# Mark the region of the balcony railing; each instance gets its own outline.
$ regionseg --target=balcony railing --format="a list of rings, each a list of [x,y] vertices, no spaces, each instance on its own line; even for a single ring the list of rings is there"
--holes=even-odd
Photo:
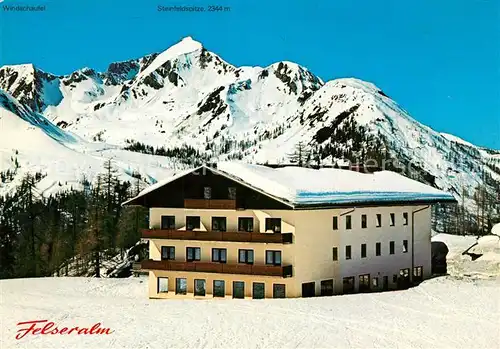
[[[273,243],[286,244],[293,243],[293,233],[263,233],[241,232],[222,232],[212,231],[208,232],[200,231],[161,230],[154,229],[152,230],[143,230],[142,234],[142,238],[151,239],[163,239],[186,240],[213,241],[243,242],[264,243]]]
[[[236,209],[236,200],[224,199],[184,199],[184,208],[195,209],[227,209],[232,210]]]
[[[283,266],[258,265],[240,264],[229,264],[206,262],[191,262],[169,261],[143,260],[141,264],[143,270],[155,270],[178,271],[200,272],[209,273],[238,274],[267,276],[284,277],[292,277],[292,271],[293,269],[291,265]]]

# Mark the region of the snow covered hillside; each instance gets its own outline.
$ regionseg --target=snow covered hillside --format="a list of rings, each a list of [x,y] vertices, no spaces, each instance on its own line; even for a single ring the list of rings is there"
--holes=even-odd
[[[147,298],[147,278],[121,279],[67,278],[14,279],[0,281],[2,296],[0,300],[0,348],[13,348],[225,348],[237,346],[244,348],[316,348],[320,347],[353,348],[498,348],[500,344],[498,321],[500,314],[498,299],[499,284],[487,281],[467,282],[444,278],[429,280],[417,287],[405,291],[298,299],[236,300],[151,300]],[[29,335],[19,340],[15,339],[18,322],[44,319],[55,322],[58,327],[90,327],[97,322],[113,331],[110,335]]]
[[[500,306],[498,295],[500,291],[500,247],[497,235],[481,238],[478,245],[487,258],[474,261],[461,253],[476,242],[475,238],[438,234],[432,240],[445,242],[449,248],[448,263],[450,275],[429,280],[409,290],[339,296],[295,299],[236,300],[151,300],[147,298],[147,277],[134,277],[122,279],[97,278],[47,278],[0,280],[0,348],[159,348],[172,347],[181,348],[233,348],[235,343],[244,348],[311,348],[315,347],[360,348],[500,348]],[[109,335],[30,335],[16,341],[17,322],[44,319],[55,322],[58,327],[90,327],[97,322],[115,332]]]
[[[159,167],[174,167],[175,159],[133,156],[118,149],[128,147],[139,150],[161,147],[174,157],[182,157],[181,149],[199,152],[199,159],[219,160],[238,159],[248,162],[289,162],[289,155],[300,141],[305,145],[313,163],[330,164],[342,159],[353,161],[377,160],[379,166],[391,169],[405,167],[405,175],[453,193],[457,198],[464,192],[472,193],[477,185],[485,183],[491,194],[496,191],[500,182],[500,152],[477,147],[448,134],[441,134],[419,123],[375,85],[354,78],[344,78],[325,82],[306,68],[288,61],[277,62],[266,67],[235,67],[207,49],[200,43],[188,37],[164,51],[128,61],[111,63],[104,73],[85,67],[66,76],[57,76],[44,72],[30,64],[0,67],[0,88],[4,99],[14,99],[19,107],[13,109],[0,106],[2,120],[27,113],[43,119],[52,134],[59,133],[58,144],[85,156],[74,155],[78,164],[64,171],[50,171],[49,180],[53,182],[75,180],[75,172],[92,174],[93,170],[79,163],[85,158],[90,163],[97,163],[104,158],[114,156],[119,163],[135,168],[152,177],[160,174]],[[18,157],[21,168],[55,162],[45,154],[44,145],[33,141],[29,151],[20,139],[26,140],[31,134],[17,132],[17,142],[2,142],[0,171],[14,166],[9,162],[13,151],[18,150],[41,161]],[[5,139],[13,126],[3,123],[0,137]],[[30,123],[34,127],[46,129],[43,125]],[[402,166],[394,165],[396,158]],[[144,164],[154,162],[153,167]]]
[[[44,176],[37,188],[43,195],[70,188],[80,188],[83,177],[90,181],[99,173],[103,171],[104,163],[111,158],[113,166],[119,171],[119,178],[123,180],[134,180],[133,176],[141,176],[146,182],[153,183],[159,178],[170,175],[172,171],[173,160],[165,157],[142,154],[124,150],[109,144],[94,142],[88,142],[76,135],[61,129],[49,121],[42,115],[31,110],[0,90],[0,170],[10,170],[13,174],[13,179],[0,182],[0,194],[8,192],[21,181],[23,174],[39,172]]]

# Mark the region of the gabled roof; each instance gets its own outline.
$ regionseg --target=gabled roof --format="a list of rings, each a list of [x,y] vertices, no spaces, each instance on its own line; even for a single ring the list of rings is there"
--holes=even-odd
[[[440,190],[390,171],[382,171],[369,174],[349,170],[328,168],[316,169],[297,167],[272,168],[265,166],[248,164],[240,162],[221,162],[215,167],[201,166],[197,168],[181,172],[154,185],[144,190],[136,197],[124,203],[129,203],[179,178],[197,170],[205,168],[215,173],[226,177],[294,208],[322,206],[333,206],[362,205],[382,203],[418,203],[455,202],[455,198],[450,194]]]

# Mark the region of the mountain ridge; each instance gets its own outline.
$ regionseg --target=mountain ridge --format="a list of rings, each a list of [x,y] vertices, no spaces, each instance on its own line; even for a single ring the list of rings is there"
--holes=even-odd
[[[287,163],[298,144],[303,144],[309,155],[307,161],[322,164],[333,164],[340,161],[361,161],[392,162],[390,169],[396,170],[395,162],[399,162],[405,175],[450,192],[460,199],[463,191],[473,192],[479,183],[495,194],[500,182],[500,159],[496,151],[459,141],[457,137],[444,135],[419,122],[374,84],[353,78],[346,78],[324,81],[306,68],[290,61],[280,61],[264,67],[235,67],[207,49],[200,43],[188,37],[166,50],[130,60],[110,63],[105,73],[84,67],[64,77],[38,72],[34,65],[32,74],[23,69],[15,74],[14,66],[0,67],[0,88],[11,94],[23,107],[41,115],[65,132],[88,142],[98,142],[132,150],[157,149],[170,154],[198,153],[199,160],[238,160],[262,163]],[[179,162],[189,165],[187,160],[179,158]],[[472,202],[470,195],[466,200]]]

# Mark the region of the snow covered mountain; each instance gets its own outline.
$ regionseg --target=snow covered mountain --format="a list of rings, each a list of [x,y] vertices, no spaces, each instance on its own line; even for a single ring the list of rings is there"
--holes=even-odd
[[[486,184],[492,193],[498,190],[500,179],[500,152],[474,146],[453,136],[439,133],[419,123],[375,85],[357,79],[347,78],[325,82],[304,67],[288,61],[277,62],[267,67],[235,67],[188,37],[163,52],[123,62],[111,63],[105,72],[97,72],[89,68],[83,68],[67,76],[57,76],[43,72],[31,65],[5,66],[0,69],[0,89],[4,89],[2,119],[18,117],[26,123],[27,116],[44,124],[28,122],[46,142],[57,143],[58,148],[95,158],[98,152],[101,160],[111,153],[121,160],[122,168],[132,168],[133,157],[138,165],[142,158],[155,158],[157,167],[172,167],[176,160],[187,163],[178,158],[194,151],[198,159],[222,160],[239,159],[248,162],[287,163],[298,142],[305,145],[312,163],[330,164],[342,160],[359,161],[376,160],[378,165],[390,169],[405,168],[404,174],[450,192],[459,197],[465,192],[472,193],[478,184]],[[16,136],[10,136],[12,125],[1,125],[0,153],[6,158],[0,164],[0,171],[9,168],[11,154],[6,150],[21,149],[33,156],[42,158],[49,156],[44,148],[33,141],[33,149],[26,149],[25,141],[31,137],[26,130]],[[159,147],[172,158],[125,152],[124,147],[151,153]],[[57,182],[62,174],[58,172],[52,176]],[[143,174],[153,177],[143,165]],[[83,161],[74,156],[76,164]]]

